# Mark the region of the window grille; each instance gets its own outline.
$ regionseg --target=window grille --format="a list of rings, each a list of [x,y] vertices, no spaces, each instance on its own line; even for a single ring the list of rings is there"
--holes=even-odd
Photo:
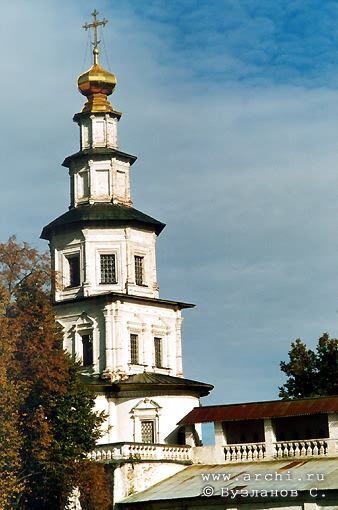
[[[136,285],[143,285],[144,281],[144,257],[140,256],[135,256],[135,281]]]
[[[110,283],[116,283],[116,266],[115,255],[113,254],[101,254],[100,257],[100,267],[101,279],[101,283],[105,284]]]
[[[74,255],[67,257],[69,273],[68,286],[71,287],[76,287],[80,285],[80,258],[79,254],[75,255]]]
[[[145,443],[154,443],[154,438],[155,434],[153,433],[155,432],[154,421],[148,420],[146,421],[141,421],[141,432],[142,442]]]
[[[138,354],[138,335],[136,334],[130,334],[130,359],[132,364],[137,364],[139,363]]]
[[[86,366],[93,365],[93,346],[92,335],[88,334],[84,335],[82,335],[83,353],[83,365]]]
[[[162,353],[162,338],[156,337],[154,339],[155,363],[156,368],[157,367],[161,367],[163,366]]]

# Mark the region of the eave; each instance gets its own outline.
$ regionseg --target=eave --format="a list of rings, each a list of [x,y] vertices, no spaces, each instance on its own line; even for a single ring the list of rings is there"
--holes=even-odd
[[[81,158],[91,159],[91,157],[104,156],[108,156],[112,158],[115,157],[129,163],[131,166],[136,161],[137,157],[127,153],[120,151],[116,149],[103,147],[103,148],[88,149],[82,150],[67,157],[65,159],[62,164],[62,166],[69,168],[72,161]]]
[[[107,292],[94,295],[77,297],[76,298],[64,299],[61,301],[54,302],[53,304],[56,308],[65,304],[69,305],[73,303],[86,302],[101,300],[107,302],[114,302],[118,301],[125,302],[131,302],[156,306],[159,305],[179,310],[184,309],[193,308],[197,305],[189,303],[180,302],[162,299],[123,293],[113,292]]]

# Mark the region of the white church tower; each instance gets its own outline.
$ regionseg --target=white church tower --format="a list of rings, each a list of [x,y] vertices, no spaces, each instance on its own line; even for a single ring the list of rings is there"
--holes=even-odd
[[[107,98],[115,90],[116,76],[101,68],[98,59],[97,27],[105,24],[107,20],[99,21],[95,10],[93,23],[83,26],[94,30],[93,66],[78,78],[78,89],[87,99],[80,113],[75,114],[74,119],[80,129],[80,150],[65,159],[62,165],[69,169],[70,183],[70,206],[68,211],[44,227],[41,237],[49,241],[53,267],[57,275],[54,294],[56,316],[64,331],[64,347],[82,363],[84,383],[93,386],[97,395],[97,409],[105,411],[108,417],[101,443],[109,444],[121,442],[163,444],[182,444],[186,441],[176,426],[180,419],[199,404],[199,398],[208,394],[213,386],[183,378],[181,336],[181,311],[194,305],[160,299],[156,271],[156,241],[165,224],[133,208],[130,190],[130,170],[137,158],[118,149],[117,129],[121,114],[112,107]]]

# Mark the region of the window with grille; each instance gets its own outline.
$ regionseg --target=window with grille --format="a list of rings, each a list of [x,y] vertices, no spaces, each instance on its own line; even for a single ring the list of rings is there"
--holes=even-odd
[[[140,256],[136,256],[134,257],[135,261],[135,283],[138,285],[143,285],[144,283],[144,257]]]
[[[75,254],[67,257],[68,267],[68,287],[76,287],[80,285],[80,258],[79,254]]]
[[[101,278],[100,283],[106,284],[109,283],[116,283],[116,262],[115,255],[113,254],[101,254],[100,257],[100,272]]]
[[[130,360],[132,364],[137,364],[139,363],[138,354],[138,335],[136,334],[130,334]]]
[[[82,335],[83,353],[83,357],[82,355],[83,361],[83,365],[86,366],[93,365],[93,346],[92,335],[88,334],[84,334],[86,335]]]
[[[154,443],[155,436],[155,432],[154,421],[150,420],[143,420],[145,421],[141,421],[141,434],[142,442],[145,443]]]
[[[154,338],[154,342],[155,362],[155,366],[157,367],[161,367],[163,366],[162,351],[162,338],[156,337]]]

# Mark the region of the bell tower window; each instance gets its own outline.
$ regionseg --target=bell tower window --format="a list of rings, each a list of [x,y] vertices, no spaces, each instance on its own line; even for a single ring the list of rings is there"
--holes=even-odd
[[[130,358],[131,364],[138,364],[139,362],[138,343],[138,335],[136,334],[130,334]]]
[[[80,285],[80,255],[78,254],[73,254],[75,255],[70,255],[66,257],[68,264],[68,287],[76,287]]]
[[[144,257],[136,255],[135,255],[134,259],[135,263],[135,281],[136,285],[144,285]]]
[[[115,254],[100,254],[100,273],[101,277],[100,282],[102,284],[113,284],[117,283],[116,274],[116,261]]]
[[[80,172],[78,175],[78,197],[81,199],[89,196],[89,172],[87,170]]]
[[[93,335],[89,334],[82,335],[83,357],[82,355],[83,362],[83,366],[88,366],[93,365],[93,343],[92,336]]]
[[[158,337],[154,337],[154,345],[155,363],[155,367],[159,368],[163,367],[163,363],[162,346],[162,338]]]

